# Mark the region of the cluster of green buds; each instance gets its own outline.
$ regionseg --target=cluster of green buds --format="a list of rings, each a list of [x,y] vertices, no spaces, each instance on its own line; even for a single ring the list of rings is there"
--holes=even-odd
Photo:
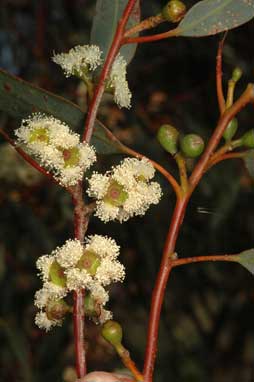
[[[173,126],[168,124],[163,124],[159,129],[157,134],[157,138],[160,143],[164,149],[172,155],[176,155],[178,153],[179,149],[183,155],[188,158],[195,158],[201,155],[204,149],[205,145],[203,139],[199,135],[195,134],[188,134],[181,136],[177,129]]]

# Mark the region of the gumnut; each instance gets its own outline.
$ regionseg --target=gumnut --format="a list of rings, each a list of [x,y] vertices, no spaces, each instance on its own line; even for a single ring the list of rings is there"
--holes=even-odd
[[[103,325],[102,330],[102,336],[109,342],[114,346],[116,347],[120,345],[122,341],[122,329],[121,325],[117,322],[112,320],[109,320]]]
[[[226,128],[223,134],[224,139],[228,142],[229,141],[232,139],[237,131],[238,127],[238,120],[235,118],[233,118],[229,123]]]
[[[162,11],[162,15],[164,18],[166,20],[173,23],[179,22],[184,16],[186,12],[186,7],[184,3],[182,1],[178,0],[171,0],[165,5]]]
[[[188,134],[183,137],[180,143],[181,149],[181,150],[185,156],[191,158],[195,158],[199,156],[203,152],[204,148],[204,142],[202,138],[198,135],[194,134]]]
[[[252,129],[248,131],[243,135],[242,140],[243,145],[249,148],[254,148],[254,129]]]
[[[160,143],[164,149],[168,152],[173,155],[177,153],[178,150],[177,145],[179,134],[178,130],[176,128],[169,124],[163,124],[159,129],[157,134],[157,138]]]

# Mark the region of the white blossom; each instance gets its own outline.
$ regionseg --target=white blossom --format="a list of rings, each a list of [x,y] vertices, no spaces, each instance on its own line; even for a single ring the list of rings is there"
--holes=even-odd
[[[57,285],[51,282],[45,282],[42,288],[35,293],[35,299],[34,303],[38,308],[42,308],[46,306],[48,302],[54,300],[64,298],[67,294],[67,289],[63,287]]]
[[[81,46],[75,46],[74,48],[70,49],[68,53],[55,54],[52,59],[55,63],[61,66],[67,78],[73,75],[77,75],[81,77],[87,73],[90,69],[92,71],[96,69],[102,62],[101,56],[102,54],[99,47],[95,45],[85,45]]]
[[[113,63],[109,77],[108,87],[113,89],[114,93],[114,99],[116,103],[117,103],[119,107],[123,107],[130,108],[131,106],[131,98],[132,96],[128,86],[128,83],[126,77],[126,73],[127,63],[123,57],[119,53],[118,55]]]
[[[151,163],[147,159],[125,158],[121,164],[115,167],[104,175],[94,173],[89,180],[88,195],[97,199],[95,215],[99,217],[102,221],[107,222],[111,220],[118,220],[122,222],[127,220],[131,217],[145,214],[151,204],[158,204],[162,194],[160,185],[156,182],[149,181],[153,178],[155,171]],[[98,185],[101,180],[100,186]]]
[[[55,178],[59,183],[66,187],[75,185],[81,180],[85,171],[95,162],[96,158],[95,152],[93,148],[85,142],[80,142],[80,136],[71,130],[67,125],[61,121],[53,117],[38,113],[32,115],[30,118],[23,120],[20,128],[15,131],[17,138],[17,143],[24,145],[28,152],[36,157],[41,165],[52,171]]]
[[[74,268],[70,268],[65,271],[65,272],[67,279],[66,283],[67,287],[70,291],[74,290],[85,289],[89,289],[93,281],[92,276],[84,269]]]
[[[40,329],[44,329],[47,333],[52,327],[57,326],[61,326],[62,322],[62,320],[49,320],[46,313],[42,311],[39,311],[36,315],[35,319],[35,323]]]
[[[116,243],[115,240],[106,236],[96,235],[92,235],[87,237],[86,240],[86,244],[85,249],[93,252],[97,254],[98,254],[101,259],[106,258],[111,260],[115,259],[119,256],[120,248]]]
[[[83,253],[83,247],[80,241],[76,239],[72,240],[70,239],[65,242],[65,244],[61,247],[57,247],[53,252],[54,255],[58,263],[64,268],[70,268],[76,265]]]

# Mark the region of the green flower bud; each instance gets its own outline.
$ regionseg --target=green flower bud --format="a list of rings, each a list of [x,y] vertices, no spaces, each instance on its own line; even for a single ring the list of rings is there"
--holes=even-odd
[[[168,21],[174,23],[179,22],[184,16],[186,12],[186,7],[184,3],[182,1],[178,0],[170,0],[164,8],[163,7],[162,14],[163,18]]]
[[[121,346],[122,338],[122,329],[121,325],[118,322],[110,320],[103,325],[102,330],[102,336],[115,347],[118,347],[120,344]]]
[[[123,186],[113,180],[110,185],[107,191],[107,193],[103,199],[104,202],[111,204],[118,207],[122,206],[125,201],[126,201],[128,197],[128,193],[125,191],[124,190]]]
[[[55,300],[49,301],[49,302],[46,307],[46,313],[49,320],[59,320],[63,319],[66,314],[66,313],[70,312],[71,309],[63,299],[59,300]]]
[[[32,143],[37,141],[46,143],[46,145],[49,141],[48,131],[47,129],[42,127],[43,128],[37,128],[32,131],[29,137],[29,143]]]
[[[90,293],[88,293],[85,295],[84,302],[84,306],[85,314],[90,317],[100,316],[100,307],[98,303],[92,298]]]
[[[231,140],[234,136],[238,128],[238,120],[235,118],[233,118],[229,123],[226,128],[223,134],[223,136],[226,141],[227,142]]]
[[[232,80],[235,82],[238,82],[242,76],[243,73],[241,68],[237,67],[233,70],[232,76]]]
[[[252,129],[248,131],[243,135],[242,140],[242,144],[247,147],[250,148],[254,148],[254,129]]]
[[[77,267],[81,269],[85,269],[90,275],[94,276],[96,273],[97,269],[100,265],[100,259],[98,255],[91,251],[85,250],[84,253],[79,260],[77,264]]]
[[[59,286],[64,287],[66,286],[66,277],[64,273],[64,270],[56,260],[51,264],[49,271],[49,277],[51,282]]]
[[[64,161],[65,162],[64,167],[74,167],[77,165],[78,165],[80,158],[80,152],[78,147],[74,147],[70,149],[64,149],[62,150]]]
[[[177,147],[178,137],[179,139],[179,134],[178,130],[174,127],[168,124],[165,124],[160,127],[157,134],[157,138],[160,143],[164,149],[168,152],[173,155],[178,151]]]
[[[180,142],[181,150],[182,152],[186,157],[193,158],[200,156],[204,149],[204,142],[202,138],[198,135],[194,134],[189,134],[184,136]]]

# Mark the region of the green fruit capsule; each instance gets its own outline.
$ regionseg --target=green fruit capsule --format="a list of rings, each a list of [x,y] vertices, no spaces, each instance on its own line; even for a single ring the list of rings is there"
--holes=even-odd
[[[163,7],[162,14],[163,18],[168,21],[174,23],[179,22],[184,16],[186,12],[186,7],[184,3],[182,1],[178,0],[172,0],[168,2],[167,5]]]
[[[122,329],[121,325],[118,322],[110,320],[103,325],[102,330],[102,335],[104,338],[106,340],[116,347],[120,345],[121,345],[123,333],[122,334]]]
[[[167,124],[165,124],[160,127],[157,134],[157,138],[160,143],[164,149],[168,152],[173,155],[177,153],[178,150],[177,145],[178,140],[179,136],[179,133],[177,129],[171,125]]]
[[[231,140],[234,136],[238,128],[238,120],[235,118],[233,118],[229,123],[226,128],[223,134],[223,136],[226,141],[227,142]]]
[[[250,148],[254,148],[254,129],[252,129],[248,131],[243,135],[242,140],[242,144],[247,147]]]
[[[189,134],[185,136],[181,140],[180,144],[182,153],[187,157],[191,158],[195,158],[199,156],[200,156],[204,149],[204,142],[202,138],[198,135],[194,134]]]
[[[232,76],[232,80],[235,82],[238,82],[242,76],[243,73],[241,68],[237,67],[233,70]]]

